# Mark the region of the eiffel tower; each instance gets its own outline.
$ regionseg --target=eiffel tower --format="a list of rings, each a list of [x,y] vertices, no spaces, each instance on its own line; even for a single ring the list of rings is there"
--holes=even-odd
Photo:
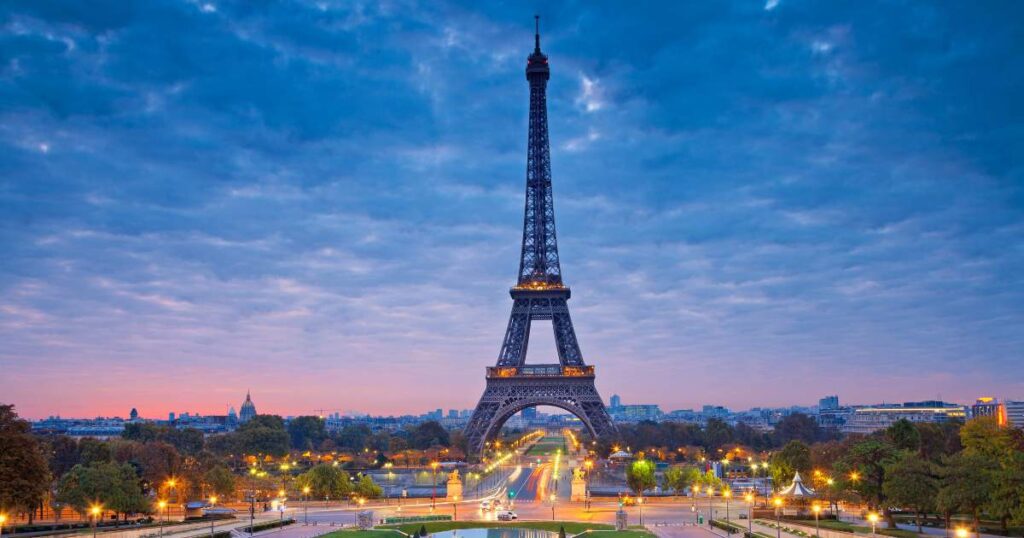
[[[585,363],[576,338],[567,303],[571,293],[562,281],[555,229],[550,160],[546,96],[546,88],[550,73],[547,56],[540,51],[539,16],[536,21],[535,48],[527,60],[526,75],[530,90],[530,104],[525,211],[521,258],[517,284],[509,291],[514,302],[507,329],[496,366],[486,369],[486,388],[466,428],[466,434],[471,458],[481,455],[487,439],[494,436],[508,419],[521,410],[542,405],[557,407],[576,415],[594,438],[616,435],[616,429],[595,387],[595,369]],[[551,320],[559,362],[554,364],[526,365],[526,360],[531,324],[535,320]]]

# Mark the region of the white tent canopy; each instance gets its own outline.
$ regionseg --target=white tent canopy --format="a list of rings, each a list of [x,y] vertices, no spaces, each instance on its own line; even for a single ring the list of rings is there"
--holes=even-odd
[[[779,496],[787,497],[804,498],[817,496],[813,489],[811,489],[805,486],[799,473],[800,472],[796,472],[791,484],[779,492]]]

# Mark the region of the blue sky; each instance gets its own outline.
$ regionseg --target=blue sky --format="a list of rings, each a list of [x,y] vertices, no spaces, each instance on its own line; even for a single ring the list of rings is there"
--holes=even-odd
[[[542,16],[543,48],[552,60],[549,102],[554,184],[563,274],[574,292],[570,303],[585,359],[597,366],[600,391],[673,409],[712,403],[733,406],[808,404],[831,392],[852,403],[936,398],[964,401],[983,395],[1024,399],[1024,172],[1020,157],[1024,152],[1024,8],[1017,2],[654,2],[628,8],[614,3],[98,1],[84,2],[6,2],[0,10],[0,393],[28,416],[122,414],[135,405],[148,417],[171,411],[221,412],[251,389],[261,410],[297,415],[317,409],[395,413],[474,405],[483,387],[483,367],[494,364],[511,304],[522,222],[528,88],[523,74],[535,10]],[[533,337],[529,360],[548,363],[555,355],[547,334]]]

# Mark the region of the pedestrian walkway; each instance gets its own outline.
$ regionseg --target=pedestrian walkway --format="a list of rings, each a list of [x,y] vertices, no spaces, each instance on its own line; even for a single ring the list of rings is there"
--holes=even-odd
[[[715,538],[716,535],[705,527],[688,524],[668,524],[664,525],[648,525],[644,527],[659,538]]]

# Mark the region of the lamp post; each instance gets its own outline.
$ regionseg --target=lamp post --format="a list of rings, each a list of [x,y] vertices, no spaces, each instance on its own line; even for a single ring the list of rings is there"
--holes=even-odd
[[[453,497],[452,503],[453,509],[453,521],[457,521],[457,508],[458,496],[456,495],[454,496]]]
[[[873,512],[868,514],[868,519],[871,523],[872,529],[872,538],[876,538],[876,525],[879,519],[878,513]]]
[[[254,531],[255,497],[255,478],[257,471],[255,467],[250,467],[249,471],[250,479],[250,489],[249,493],[250,499],[250,519],[249,534],[252,535]]]
[[[752,530],[753,509],[753,505],[755,498],[752,493],[746,493],[745,498],[748,504],[748,512],[747,516],[748,522],[748,534],[753,535]]]
[[[7,517],[6,514],[0,514],[0,537],[2,537],[3,527],[6,522]]]
[[[776,522],[777,532],[777,538],[781,538],[781,509],[783,502],[780,497],[773,498],[773,503],[775,507]]]
[[[304,511],[304,525],[308,525],[308,496],[310,492],[310,487],[306,485],[303,489]]]
[[[691,509],[694,513],[694,520],[696,524],[699,517],[699,512],[697,508],[696,499],[697,495],[700,489],[700,485],[695,483],[691,488]]]
[[[707,490],[708,504],[708,519],[707,521],[710,528],[711,522],[713,518],[713,502],[714,490],[712,486],[708,486]]]
[[[90,515],[92,516],[93,538],[96,538],[98,519],[102,512],[102,507],[99,505],[92,505],[90,508]]]
[[[642,507],[644,500],[642,497],[638,496],[637,499],[637,504],[639,512],[639,522],[642,527],[643,525],[643,516]]]
[[[556,496],[553,492],[549,497],[550,503],[551,501],[552,521],[556,520],[555,519],[555,508]]]
[[[280,528],[283,528],[283,515],[285,508],[285,495],[286,493],[284,489],[278,490],[278,495],[279,501],[278,505]]]
[[[820,531],[819,514],[821,510],[820,504],[814,503],[812,507],[812,511],[814,512],[815,520],[815,525],[816,531],[815,538],[820,538]]]
[[[157,504],[159,512],[162,512],[160,523],[160,529],[159,536],[162,537],[163,535],[163,528],[166,521],[166,516],[167,502],[164,500],[159,500]]]
[[[969,536],[969,532],[967,528],[963,527],[958,527],[955,532],[957,538],[966,538]]]
[[[727,489],[723,490],[723,494],[722,494],[725,499],[726,507],[726,524],[729,529],[726,533],[731,534],[730,516],[729,503],[731,496],[731,490]]]
[[[210,534],[211,538],[213,537],[214,531],[214,520],[215,519],[211,518],[210,525]],[[215,505],[217,501],[217,497],[216,496],[212,496],[209,498],[209,502],[211,507]]]
[[[431,466],[433,479],[432,477],[433,486],[431,502],[431,509],[435,508],[437,483],[436,478],[437,469],[439,466],[439,462],[434,461],[430,464]]]

